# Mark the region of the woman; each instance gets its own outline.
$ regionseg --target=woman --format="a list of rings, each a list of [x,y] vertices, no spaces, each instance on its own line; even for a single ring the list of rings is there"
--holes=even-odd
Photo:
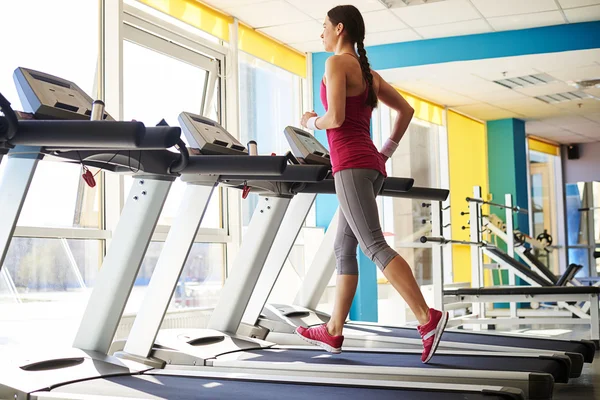
[[[338,229],[334,245],[337,271],[337,287],[333,312],[328,323],[308,328],[300,327],[295,332],[309,343],[317,345],[332,353],[340,353],[344,337],[342,331],[357,287],[358,275],[356,248],[359,243],[364,253],[372,259],[408,304],[419,322],[418,328],[423,341],[424,349],[421,360],[426,364],[433,356],[447,322],[448,314],[428,307],[410,268],[406,261],[386,243],[380,225],[375,196],[381,189],[386,175],[385,162],[395,151],[410,122],[414,111],[401,95],[370,68],[364,46],[365,28],[362,16],[354,6],[344,5],[331,9],[327,14],[321,36],[326,51],[336,53],[326,60],[325,75],[321,83],[320,96],[326,110],[323,116],[310,112],[304,114],[301,123],[303,127],[314,130],[326,129],[329,144],[335,187],[341,210]],[[370,137],[370,117],[379,100],[398,112],[392,134],[379,153]]]

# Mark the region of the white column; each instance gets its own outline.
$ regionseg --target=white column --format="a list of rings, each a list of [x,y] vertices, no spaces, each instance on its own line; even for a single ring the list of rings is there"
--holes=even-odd
[[[101,57],[100,62],[104,61],[104,65],[99,67],[99,72],[105,75],[98,78],[101,83],[97,91],[101,94],[106,105],[106,111],[116,120],[122,120],[123,116],[123,0],[103,0],[103,10],[104,28],[100,31],[105,35],[100,39],[103,46],[100,53]]]
[[[229,31],[230,37],[229,46],[229,50],[226,56],[226,60],[221,67],[222,71],[225,71],[225,107],[223,107],[225,127],[235,138],[240,139],[239,120],[239,71],[238,42],[238,20],[234,17],[234,22],[229,25]],[[242,234],[242,204],[241,191],[237,189],[226,189],[227,193],[227,200],[228,214],[227,218],[229,233],[231,240],[226,246],[227,256],[227,271],[233,270],[235,257],[240,250]]]

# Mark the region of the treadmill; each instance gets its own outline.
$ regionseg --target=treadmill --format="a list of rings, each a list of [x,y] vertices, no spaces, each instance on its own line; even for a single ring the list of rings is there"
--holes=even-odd
[[[408,382],[422,382],[426,386],[432,383],[487,384],[517,386],[530,398],[551,398],[554,382],[567,382],[571,374],[571,360],[564,355],[510,354],[439,351],[431,364],[423,365],[420,360],[420,350],[393,350],[376,352],[365,349],[346,351],[334,357],[322,351],[306,347],[277,346],[273,343],[236,334],[246,308],[272,250],[279,249],[275,239],[285,218],[305,218],[297,211],[310,209],[310,197],[333,189],[333,180],[329,177],[317,182],[280,182],[276,185],[257,182],[258,190],[264,194],[257,207],[234,265],[236,269],[227,279],[218,304],[214,311],[207,329],[159,329],[165,305],[157,308],[152,299],[171,295],[176,279],[166,283],[157,267],[129,338],[113,344],[111,354],[140,362],[150,359],[167,360],[166,369],[198,372],[208,370],[237,373],[250,370],[267,374],[329,377],[333,379],[345,378]],[[384,186],[392,196],[411,196],[412,180],[404,181],[400,178],[388,178]],[[171,263],[170,268],[179,272],[183,266],[183,260]],[[201,131],[198,126],[187,126],[183,123],[184,132]],[[177,234],[173,228],[172,233],[185,242],[193,239]],[[300,164],[287,167],[305,168],[310,165]],[[152,313],[161,317],[150,323]],[[226,183],[236,186],[235,179],[228,179]],[[199,223],[186,218],[188,224]],[[248,185],[253,187],[254,182],[248,181]],[[305,140],[311,139],[306,132]],[[432,191],[424,187],[423,192]],[[294,163],[301,161],[295,157]]]
[[[523,399],[522,392],[510,388],[486,387],[457,387],[453,385],[436,385],[425,390],[414,384],[392,383],[377,385],[367,382],[339,382],[335,385],[323,378],[309,380],[297,378],[260,377],[253,375],[209,374],[191,379],[184,373],[175,374],[164,371],[162,377],[148,365],[107,355],[105,349],[112,339],[171,183],[177,177],[186,173],[210,176],[223,172],[250,177],[256,174],[274,179],[284,172],[286,159],[282,157],[249,157],[209,155],[189,156],[180,138],[180,127],[145,128],[140,122],[114,122],[108,114],[98,113],[89,97],[71,82],[47,74],[20,68],[15,73],[18,89],[32,113],[28,116],[31,120],[19,120],[1,95],[0,142],[16,150],[8,157],[7,174],[0,184],[0,209],[3,213],[0,225],[3,240],[0,254],[4,257],[36,164],[39,159],[52,156],[66,161],[134,175],[135,180],[119,222],[72,349],[50,349],[47,354],[24,354],[21,349],[4,350],[0,368],[0,397],[20,399],[42,398],[137,397],[167,398],[214,397],[217,389],[219,398],[239,398],[240,391],[252,390],[256,398],[270,398],[273,388],[285,389],[294,388],[294,393],[320,393],[334,398],[337,392],[359,391],[365,396],[420,398],[425,391],[435,398],[504,399]],[[223,154],[231,154],[232,149],[226,142],[210,140],[220,146]],[[206,132],[218,135],[220,128],[217,123],[204,126]],[[90,115],[100,115],[99,121],[87,121]],[[179,153],[165,150],[175,145]],[[8,190],[16,190],[13,197],[7,197]],[[195,208],[203,208],[197,197]],[[214,185],[209,183],[206,190],[211,192]],[[203,199],[205,208],[209,197]]]
[[[250,336],[266,339],[280,344],[295,345],[307,344],[294,334],[296,327],[321,324],[329,320],[329,315],[315,310],[317,305],[335,268],[335,259],[333,253],[333,240],[335,235],[337,219],[334,215],[318,253],[321,257],[316,257],[296,298],[293,305],[279,304],[265,304],[293,243],[279,238],[280,245],[275,247],[274,254],[270,259],[275,265],[266,264],[265,269],[274,271],[266,279],[262,275],[258,285],[262,290],[256,290],[246,310],[240,331]],[[593,341],[585,340],[566,340],[526,337],[508,333],[498,334],[479,332],[469,332],[446,329],[438,349],[459,349],[517,353],[530,352],[541,354],[565,353],[571,358],[573,372],[572,377],[578,376],[583,367],[583,362],[592,363],[596,349]],[[422,348],[421,338],[415,327],[384,326],[377,324],[349,321],[344,330],[345,344],[351,347]],[[294,155],[299,159],[309,159],[316,163],[324,164],[329,162],[327,150],[323,146],[310,142],[309,136],[298,130],[286,129],[286,134]],[[412,188],[404,197],[420,198],[431,201],[432,218],[439,217],[440,209],[439,201],[445,200],[447,193],[441,190],[420,188]],[[301,225],[290,219],[286,226],[294,226],[289,230],[300,229]],[[434,274],[434,285],[443,285],[440,274]],[[438,223],[432,223],[433,236],[440,235]],[[436,259],[434,253],[434,265],[442,261]],[[381,195],[390,195],[384,191]]]

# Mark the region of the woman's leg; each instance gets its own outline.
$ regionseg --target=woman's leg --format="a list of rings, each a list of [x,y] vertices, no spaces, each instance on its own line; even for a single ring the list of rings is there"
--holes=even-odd
[[[329,334],[336,336],[342,334],[343,327],[349,312],[356,291],[358,280],[358,273],[357,250],[358,241],[344,216],[343,212],[339,212],[339,221],[334,244],[334,249],[336,260],[336,267],[337,273],[336,288],[333,312],[327,326]]]
[[[424,299],[421,290],[414,277],[412,270],[406,261],[398,254],[383,270],[383,274],[392,285],[404,299],[421,325],[426,324],[429,320],[429,308]]]
[[[427,323],[429,310],[411,269],[404,259],[400,256],[386,242],[380,225],[376,197],[382,186],[384,180],[383,176],[374,170],[349,169],[338,172],[335,177],[336,191],[340,203],[340,207],[348,223],[358,239],[364,253],[376,263],[393,286],[405,300],[421,324]]]

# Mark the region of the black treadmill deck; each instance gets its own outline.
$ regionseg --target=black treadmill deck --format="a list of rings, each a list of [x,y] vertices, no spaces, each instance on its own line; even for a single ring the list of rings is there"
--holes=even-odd
[[[55,392],[74,394],[102,395],[111,397],[179,400],[198,399],[290,400],[323,399],[376,399],[380,400],[395,399],[423,399],[425,395],[428,400],[520,400],[522,396],[509,392],[468,392],[426,389],[382,388],[354,385],[329,385],[314,383],[298,383],[259,381],[238,379],[191,377],[152,374],[154,375],[137,375],[98,379],[70,384],[54,389]]]
[[[563,352],[577,353],[582,354],[585,362],[589,363],[593,362],[596,350],[594,343],[588,340],[576,341],[541,338],[508,336],[499,334],[483,334],[446,330],[443,335],[442,342],[448,342],[469,343],[508,347],[516,347]],[[413,328],[401,327],[379,326],[371,326],[351,323],[344,326],[348,329],[357,330],[363,332],[370,332],[379,336],[394,337],[417,339],[421,338],[417,330]]]

